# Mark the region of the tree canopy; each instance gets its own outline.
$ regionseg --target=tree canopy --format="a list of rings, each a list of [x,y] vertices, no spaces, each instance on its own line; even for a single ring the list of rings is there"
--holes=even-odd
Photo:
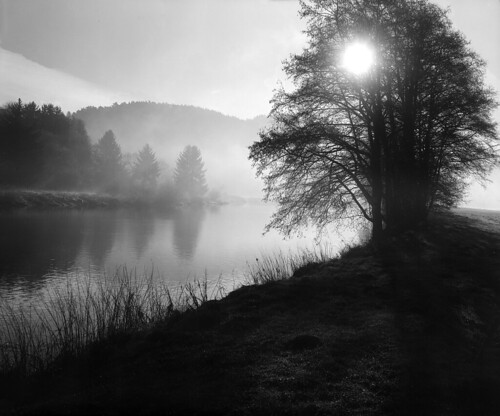
[[[158,178],[160,175],[160,167],[155,154],[149,144],[146,144],[139,152],[132,171],[132,176],[137,185],[144,191],[153,191],[156,187]]]
[[[114,134],[112,130],[108,130],[98,142],[94,145],[94,168],[95,182],[104,190],[110,192],[115,192],[119,191],[120,187],[124,180],[125,171],[121,149],[117,142]]]
[[[284,70],[295,86],[290,92],[281,87],[275,93],[271,115],[273,123],[250,148],[250,157],[266,184],[266,198],[278,201],[279,207],[269,225],[288,233],[309,221],[320,227],[341,218],[360,216],[372,222],[372,235],[377,241],[385,231],[396,232],[411,228],[425,221],[429,210],[438,205],[450,207],[461,199],[468,176],[483,178],[497,161],[496,146],[497,134],[492,112],[496,105],[494,92],[484,85],[484,63],[470,47],[462,35],[454,29],[445,11],[425,0],[310,0],[301,2],[301,17],[307,21],[308,44],[301,54],[293,56],[285,62]],[[343,54],[352,43],[365,44],[374,54],[374,64],[365,72],[349,71],[343,63]]]
[[[49,104],[45,104],[40,107],[33,102],[26,104],[19,100],[0,107],[0,186],[9,187],[21,187],[55,189],[70,189],[79,188],[86,185],[91,156],[91,150],[90,141],[83,124],[80,120],[73,117],[64,115],[59,107]]]

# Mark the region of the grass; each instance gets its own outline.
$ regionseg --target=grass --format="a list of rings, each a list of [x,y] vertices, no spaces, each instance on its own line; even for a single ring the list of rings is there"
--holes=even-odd
[[[114,207],[132,202],[118,197],[90,192],[57,191],[41,190],[28,190],[16,189],[14,190],[0,190],[0,209],[25,208],[75,208],[108,207]]]
[[[294,256],[294,266],[282,264],[291,257],[283,254],[259,262],[254,268],[255,282],[268,284],[243,286],[217,302],[205,302],[219,292],[206,281],[193,282],[176,291],[171,303],[189,301],[188,313],[177,313],[164,323],[129,337],[108,338],[77,360],[58,361],[54,370],[31,378],[15,380],[0,378],[0,414],[28,415],[33,414],[179,414],[398,415],[497,415],[500,408],[500,261],[499,256],[500,236],[471,226],[465,218],[450,216],[434,218],[423,236],[403,235],[375,251],[368,245],[346,251],[341,259],[314,264],[315,257]],[[293,274],[293,278],[274,282],[269,279],[283,279]]]
[[[137,333],[167,320],[179,312],[196,309],[209,300],[222,298],[226,294],[220,279],[211,285],[206,276],[175,288],[159,285],[153,273],[140,275],[121,267],[114,275],[96,279],[89,275],[70,278],[63,289],[53,288],[46,299],[37,307],[22,307],[6,303],[0,305],[0,376],[24,377],[49,370],[54,363],[63,358],[75,358],[85,353],[89,346],[99,344],[121,335]],[[247,281],[251,284],[262,284],[289,278],[299,271],[324,262],[331,258],[332,251],[326,245],[316,250],[303,250],[297,253],[286,254],[281,251],[272,255],[264,255],[252,265],[248,264]]]
[[[303,249],[296,253],[289,252],[288,254],[279,251],[271,255],[263,255],[261,259],[257,258],[254,264],[247,263],[248,270],[246,279],[249,284],[262,284],[287,279],[305,268],[309,268],[327,261],[333,257],[333,249],[326,245],[324,245],[315,250]]]
[[[174,314],[191,309],[195,309],[208,300],[222,297],[224,293],[222,288],[217,282],[212,288],[206,277],[173,289],[158,284],[152,273],[148,275],[138,275],[123,268],[116,271],[113,276],[106,276],[102,279],[93,279],[91,275],[77,276],[69,281],[63,289],[53,289],[39,307],[21,307],[4,303],[0,305],[0,374],[6,376],[23,377],[49,370],[52,364],[62,358],[78,357],[86,351],[90,345],[102,343],[120,335],[136,333],[166,320]]]

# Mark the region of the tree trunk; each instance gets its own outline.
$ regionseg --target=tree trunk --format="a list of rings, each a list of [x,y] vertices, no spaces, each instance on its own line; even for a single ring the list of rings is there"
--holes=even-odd
[[[382,158],[380,140],[379,141],[380,136],[376,133],[372,143],[371,156],[371,168],[372,190],[372,199],[371,203],[372,219],[372,242],[376,245],[380,244],[383,236],[383,217],[382,212],[383,190],[382,167]]]
[[[374,190],[372,210],[372,241],[375,245],[379,245],[382,240],[383,236],[383,219],[381,207],[381,203],[382,199],[381,196],[381,192]]]
[[[385,134],[384,120],[380,108],[382,107],[378,105],[376,112],[377,116],[374,125],[374,134],[371,151],[371,166],[372,188],[372,240],[375,245],[380,244],[383,236],[383,217],[382,212],[383,190],[382,154],[382,142],[386,139]]]

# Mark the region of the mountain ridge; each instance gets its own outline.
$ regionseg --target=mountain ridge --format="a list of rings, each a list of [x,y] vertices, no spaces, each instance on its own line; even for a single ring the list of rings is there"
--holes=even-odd
[[[225,192],[248,196],[259,196],[262,185],[255,177],[255,173],[248,159],[248,146],[258,139],[258,132],[266,126],[267,118],[261,115],[245,120],[209,109],[194,106],[144,101],[134,101],[127,103],[116,103],[111,106],[85,107],[72,114],[82,120],[92,141],[96,142],[108,129],[113,131],[124,153],[136,152],[147,143],[152,146],[158,157],[166,162],[171,171],[175,165],[176,158],[185,146],[194,145],[200,148],[207,172],[207,179],[211,188]]]

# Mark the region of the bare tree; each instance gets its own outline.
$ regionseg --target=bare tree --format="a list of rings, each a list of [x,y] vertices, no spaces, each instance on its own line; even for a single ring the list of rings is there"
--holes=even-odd
[[[277,201],[279,208],[269,225],[289,233],[308,221],[321,227],[335,220],[351,216],[362,216],[372,222],[372,237],[378,241],[385,231],[405,230],[425,221],[429,210],[437,204],[451,206],[462,196],[465,178],[472,174],[482,179],[497,160],[495,145],[497,135],[491,114],[496,105],[493,91],[484,86],[484,63],[469,47],[462,35],[453,29],[445,11],[425,0],[311,0],[301,2],[301,17],[307,20],[308,45],[300,55],[293,56],[285,63],[284,70],[296,87],[291,93],[281,88],[275,93],[271,115],[274,122],[250,148],[250,157],[265,180],[266,198]],[[374,63],[364,74],[346,69],[343,58],[349,45],[363,43],[374,55]]]

